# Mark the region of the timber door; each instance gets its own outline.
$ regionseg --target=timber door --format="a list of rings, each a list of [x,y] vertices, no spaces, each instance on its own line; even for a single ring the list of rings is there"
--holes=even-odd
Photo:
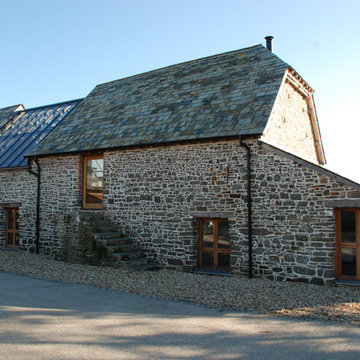
[[[219,271],[230,271],[230,252],[229,225],[228,221],[225,219],[198,219],[198,265],[199,269]]]
[[[19,247],[19,209],[17,208],[9,208],[7,209],[6,210],[6,222],[5,237],[5,241],[6,247]]]
[[[336,253],[336,277],[339,279],[356,280],[360,280],[360,209],[351,208],[349,209],[336,209],[336,224],[337,230]]]
[[[98,209],[103,207],[103,176],[104,162],[102,156],[84,156],[83,179],[83,208],[88,209]]]

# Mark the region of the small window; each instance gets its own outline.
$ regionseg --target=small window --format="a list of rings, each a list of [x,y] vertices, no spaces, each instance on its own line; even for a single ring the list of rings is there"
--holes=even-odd
[[[360,280],[360,225],[360,209],[347,209],[344,208],[340,209],[336,209],[337,239],[336,244],[336,275],[338,279]]]
[[[19,209],[17,208],[9,208],[7,209],[6,210],[6,222],[5,237],[5,241],[6,247],[19,247]]]
[[[229,222],[225,219],[198,219],[198,267],[203,270],[224,271],[230,271],[230,252],[231,250],[229,234]]]
[[[83,183],[83,208],[90,209],[103,208],[103,187],[104,161],[102,156],[84,156]]]

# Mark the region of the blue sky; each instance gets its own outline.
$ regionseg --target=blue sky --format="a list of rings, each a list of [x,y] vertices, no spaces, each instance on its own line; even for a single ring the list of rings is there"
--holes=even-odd
[[[360,101],[360,71],[358,67],[360,56],[360,0],[269,1],[261,0],[191,0],[131,0],[0,0],[0,44],[1,48],[0,67],[0,108],[23,102],[26,108],[84,97],[98,84],[184,61],[263,43],[266,35],[274,35],[274,53],[292,66],[315,90],[315,100],[329,168],[360,182],[360,167],[357,161],[360,116],[357,106]]]

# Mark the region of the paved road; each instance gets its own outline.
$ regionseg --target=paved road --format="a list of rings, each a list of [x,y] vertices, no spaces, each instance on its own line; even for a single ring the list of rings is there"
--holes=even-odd
[[[168,301],[84,286],[52,282],[0,272],[0,359],[38,359],[102,359],[225,359],[264,359],[268,360],[325,359],[360,359],[360,328],[341,326],[332,323],[290,320],[246,313],[226,312],[182,302]]]

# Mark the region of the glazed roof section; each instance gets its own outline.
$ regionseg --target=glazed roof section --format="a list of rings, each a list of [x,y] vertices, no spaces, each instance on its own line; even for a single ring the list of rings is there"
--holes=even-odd
[[[14,113],[19,110],[23,110],[24,109],[23,105],[15,105],[13,106],[12,106],[0,109],[0,136],[9,128],[14,120]]]
[[[27,166],[27,159],[24,157],[25,153],[31,151],[35,145],[39,144],[74,108],[81,100],[74,100],[66,102],[29,109],[25,109],[21,106],[16,106],[0,109],[0,120],[3,131],[0,130],[0,168],[12,168]]]
[[[288,65],[271,52],[261,45],[252,47],[174,65],[97,86],[76,108],[31,154],[42,155],[125,147],[143,145],[248,135],[262,134],[267,122]]]

